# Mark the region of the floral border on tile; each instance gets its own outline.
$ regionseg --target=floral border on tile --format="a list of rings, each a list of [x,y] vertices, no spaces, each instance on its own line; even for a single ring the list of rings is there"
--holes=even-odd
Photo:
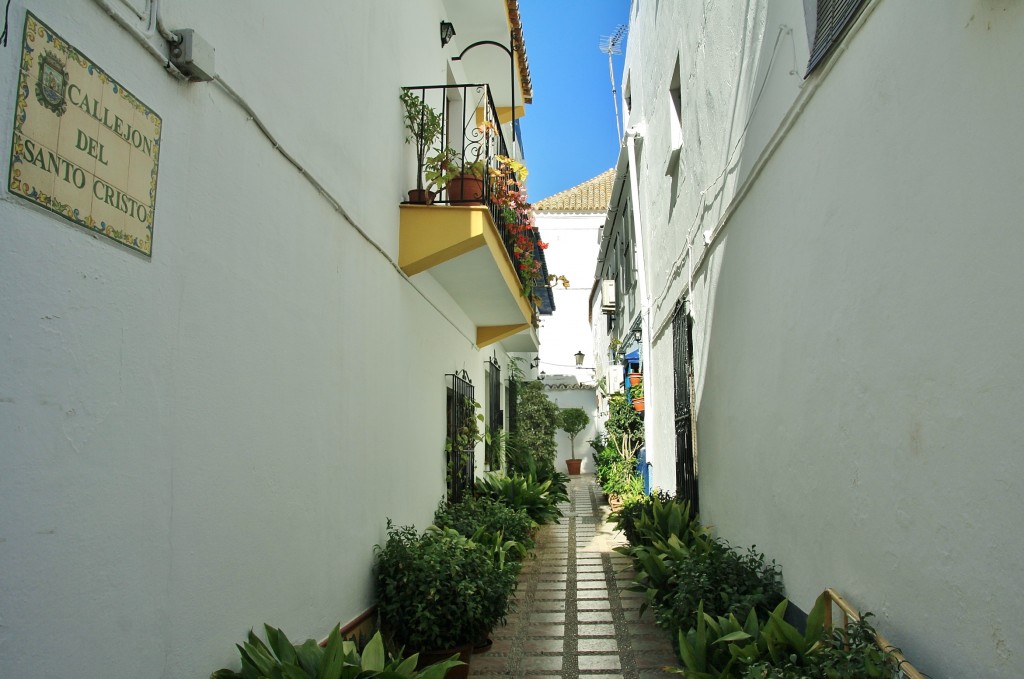
[[[157,181],[162,131],[162,118],[153,111],[82,53],[68,43],[30,12],[26,11],[22,56],[13,131],[9,181],[9,192],[23,197],[47,209],[76,224],[92,230],[141,253],[151,257],[156,204]],[[148,218],[146,225],[147,235],[140,239],[95,219],[90,215],[83,215],[77,210],[21,180],[21,170],[15,167],[16,163],[23,163],[24,149],[18,138],[23,138],[22,129],[27,119],[28,99],[32,92],[31,83],[36,50],[32,44],[39,40],[45,41],[45,47],[55,50],[65,57],[81,66],[155,126],[153,161],[149,193]]]

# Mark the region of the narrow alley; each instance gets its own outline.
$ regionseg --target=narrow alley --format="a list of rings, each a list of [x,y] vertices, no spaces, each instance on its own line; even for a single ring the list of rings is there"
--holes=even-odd
[[[537,539],[536,557],[524,566],[516,596],[517,608],[504,627],[494,631],[491,650],[473,657],[470,676],[477,678],[502,677],[523,678],[545,676],[637,679],[676,676],[660,668],[676,663],[667,634],[655,626],[649,613],[641,620],[638,615],[642,594],[627,591],[632,579],[629,558],[612,551],[625,540],[606,520],[610,511],[592,475],[573,477],[570,487],[570,502],[560,506],[564,516],[558,524],[543,527]]]

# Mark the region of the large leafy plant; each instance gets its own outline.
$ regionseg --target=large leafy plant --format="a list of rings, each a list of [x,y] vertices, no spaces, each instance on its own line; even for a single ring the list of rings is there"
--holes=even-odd
[[[606,424],[607,435],[610,442],[619,452],[623,457],[635,457],[636,452],[644,445],[644,419],[632,406],[622,392],[609,395],[609,415]]]
[[[556,434],[560,420],[558,407],[544,392],[543,384],[535,379],[518,382],[517,392],[516,427],[511,436],[511,443],[516,450],[524,452],[533,457],[537,467],[538,477],[547,478],[553,473],[556,450]]]
[[[845,627],[827,631],[824,626],[824,607],[826,602],[823,595],[817,601],[808,616],[806,627],[803,633],[784,619],[788,603],[784,599],[771,612],[766,621],[760,621],[753,610],[748,613],[743,624],[739,623],[735,615],[713,616],[705,612],[703,605],[698,606],[695,625],[686,632],[679,630],[677,640],[683,668],[673,671],[695,679],[868,679],[894,676],[896,662],[877,645],[874,632],[867,620],[869,614]]]
[[[450,528],[469,538],[473,538],[482,534],[486,536],[500,535],[504,541],[512,540],[527,550],[532,549],[534,545],[531,535],[535,523],[524,509],[511,507],[490,497],[469,497],[458,503],[452,504],[441,503],[434,516],[435,525],[442,528]],[[512,558],[522,554],[517,550],[512,550]]]
[[[743,618],[753,609],[760,619],[767,619],[771,612],[783,599],[781,569],[773,562],[766,562],[765,556],[751,548],[742,553],[728,546],[723,540],[709,541],[707,550],[691,550],[684,558],[674,559],[668,566],[673,587],[656,614],[659,624],[668,629],[679,629],[692,619],[702,601],[704,612],[712,616],[736,615]]]
[[[376,548],[376,591],[381,629],[393,643],[419,651],[447,649],[479,640],[494,626],[502,614],[492,597],[499,595],[507,597],[507,591],[503,589],[508,577],[502,573],[489,549],[450,529],[431,530],[419,535],[413,526],[396,528],[388,521],[388,542]]]
[[[529,475],[506,475],[499,473],[489,473],[477,480],[475,489],[478,496],[487,497],[513,508],[524,510],[536,524],[541,525],[555,522],[562,514],[556,505],[559,499],[550,492],[552,480],[540,481]]]
[[[374,677],[389,679],[442,679],[450,668],[462,664],[453,658],[417,671],[418,654],[404,660],[387,656],[379,631],[360,653],[355,642],[343,639],[337,626],[332,631],[325,645],[321,647],[314,639],[308,639],[300,645],[293,645],[282,630],[265,625],[267,643],[250,630],[247,641],[237,646],[241,657],[241,670],[221,669],[211,675],[211,679],[360,679]]]
[[[609,519],[618,529],[623,531],[630,545],[637,546],[650,543],[650,539],[643,541],[637,527],[638,523],[650,520],[655,511],[656,502],[659,515],[664,507],[668,507],[670,511],[674,510],[679,511],[672,495],[663,491],[656,489],[649,495],[642,495],[624,503],[623,507],[610,515]],[[682,532],[682,518],[681,512],[675,526],[675,533]],[[657,536],[666,539],[667,534]]]

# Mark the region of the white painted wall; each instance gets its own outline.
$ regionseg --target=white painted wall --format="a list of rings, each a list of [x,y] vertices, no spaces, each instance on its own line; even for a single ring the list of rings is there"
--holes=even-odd
[[[581,383],[592,383],[594,379],[594,357],[591,349],[589,316],[589,299],[599,244],[598,232],[604,221],[605,213],[568,213],[537,211],[536,224],[543,241],[549,244],[546,254],[548,269],[552,275],[563,275],[571,282],[568,289],[558,282],[553,286],[554,314],[542,317],[538,334],[541,344],[539,369],[550,375],[568,375],[574,377]],[[580,351],[584,352],[584,369],[575,369],[575,354]]]
[[[384,538],[385,518],[425,526],[444,490],[445,373],[466,368],[482,396],[484,353],[472,345],[473,326],[426,273],[409,283],[276,152],[240,109],[214,84],[179,85],[93,2],[14,1],[10,10],[11,42],[0,65],[0,165],[6,181],[21,30],[26,6],[164,117],[153,257],[151,261],[82,231],[5,193],[0,196],[0,366],[0,612],[0,675],[7,677],[203,676],[237,659],[234,643],[265,621],[284,628],[293,638],[324,637],[332,624],[351,619],[370,605],[372,547]],[[337,197],[353,221],[394,260],[398,257],[398,204],[412,181],[397,100],[400,86],[446,82],[447,55],[440,52],[436,27],[445,14],[443,2],[318,3],[306,13],[282,3],[229,4],[181,0],[164,4],[169,27],[192,26],[216,48],[217,72],[255,108],[284,146]],[[506,355],[496,350],[507,378]]]
[[[572,213],[537,211],[536,224],[542,239],[549,244],[546,254],[549,273],[564,276],[570,280],[569,288],[557,283],[553,289],[555,312],[543,318],[538,333],[541,342],[539,371],[547,373],[546,384],[552,385],[546,392],[561,408],[582,407],[591,419],[591,423],[576,439],[576,456],[583,460],[582,473],[594,473],[592,451],[587,441],[595,437],[599,427],[596,389],[562,391],[553,385],[560,384],[594,385],[596,366],[589,317],[589,302],[594,270],[599,247],[599,229],[604,224],[605,213]],[[571,447],[567,434],[559,430],[556,437],[558,444],[556,470],[565,471],[564,460],[571,458]],[[575,354],[581,350],[585,355],[582,369],[575,368]]]
[[[698,442],[702,517],[735,544],[755,544],[782,565],[789,595],[806,610],[825,586],[835,587],[878,616],[877,626],[931,677],[1018,677],[1024,654],[1024,637],[1015,632],[1024,541],[1019,519],[1024,512],[1021,409],[1024,393],[1017,376],[1024,371],[1020,222],[1024,146],[1015,112],[1024,108],[1024,7],[1014,2],[931,4],[883,0],[872,2],[832,65],[801,81],[807,46],[800,2],[643,3],[631,27],[626,68],[632,75],[633,119],[646,119],[641,184],[656,332],[650,361],[671,367],[671,309],[687,293],[694,305]],[[683,174],[674,208],[664,165],[667,157],[666,88],[677,50],[685,56]],[[664,486],[672,470],[671,408],[661,407],[648,427],[656,484]],[[671,403],[670,369],[646,387],[646,399]],[[721,231],[705,252],[702,233]]]

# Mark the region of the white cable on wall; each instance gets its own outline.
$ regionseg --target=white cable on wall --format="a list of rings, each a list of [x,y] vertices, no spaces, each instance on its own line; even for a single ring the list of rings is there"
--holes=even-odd
[[[280,144],[258,115],[241,95],[237,92],[218,74],[213,80],[236,105],[240,107],[268,141],[313,187],[317,192],[358,234],[366,242],[384,258],[391,266],[413,289],[472,346],[476,348],[476,339],[470,337],[414,283],[393,258],[364,230],[359,226],[340,202],[323,184],[308,172],[301,163]],[[180,81],[189,81],[150,40],[159,32],[162,40],[177,42],[178,37],[166,29],[159,15],[159,0],[152,0],[149,25],[157,32],[148,34],[134,26],[118,13],[104,0],[93,0],[100,7],[161,63],[171,76]]]

